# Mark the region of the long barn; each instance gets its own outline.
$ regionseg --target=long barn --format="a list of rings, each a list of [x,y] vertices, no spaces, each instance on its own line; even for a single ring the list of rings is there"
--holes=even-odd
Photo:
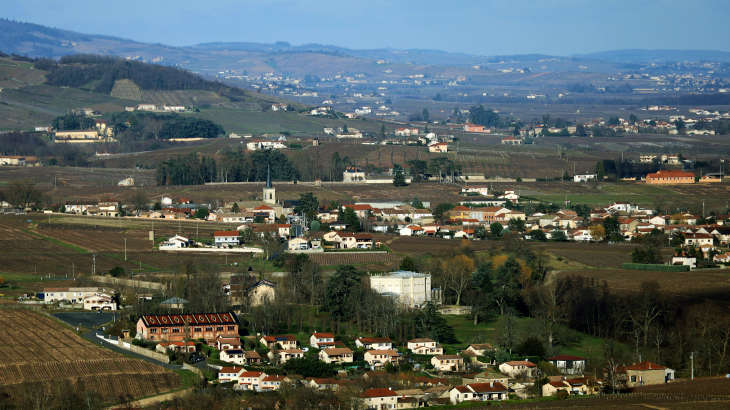
[[[231,337],[239,337],[238,331],[240,324],[236,315],[229,312],[222,313],[204,313],[157,315],[147,315],[140,317],[137,323],[137,337],[149,340],[182,341],[186,339],[195,339],[204,338],[209,343],[214,342],[218,336]]]

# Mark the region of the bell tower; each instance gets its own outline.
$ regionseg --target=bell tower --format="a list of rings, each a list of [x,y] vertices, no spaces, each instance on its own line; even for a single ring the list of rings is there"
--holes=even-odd
[[[263,190],[263,194],[264,202],[271,204],[276,204],[276,189],[272,185],[271,177],[270,166],[267,166],[267,177],[266,184]]]

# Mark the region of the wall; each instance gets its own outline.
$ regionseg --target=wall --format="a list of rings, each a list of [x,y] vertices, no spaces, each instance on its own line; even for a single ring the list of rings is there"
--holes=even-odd
[[[112,284],[119,284],[131,287],[138,288],[144,288],[156,290],[162,290],[166,287],[162,283],[142,281],[138,280],[131,279],[119,278],[111,276],[95,276],[91,278],[93,281],[98,282]]]

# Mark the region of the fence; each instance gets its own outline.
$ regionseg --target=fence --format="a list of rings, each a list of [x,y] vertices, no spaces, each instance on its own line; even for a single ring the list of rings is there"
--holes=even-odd
[[[631,270],[659,271],[670,272],[688,272],[691,268],[687,265],[668,265],[650,264],[628,263],[622,263],[622,269]]]

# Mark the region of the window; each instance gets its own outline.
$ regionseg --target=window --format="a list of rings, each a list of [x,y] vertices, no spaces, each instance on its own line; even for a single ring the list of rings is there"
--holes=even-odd
[[[151,330],[150,328],[150,333],[157,333],[157,329],[153,328]]]
[[[161,333],[166,333],[164,334],[168,333],[169,329],[167,328],[163,328],[162,330],[161,328]]]
[[[219,332],[224,330],[224,327],[222,326],[218,326],[216,329],[216,331],[220,331]]]
[[[172,328],[172,333],[180,333],[180,328]]]
[[[228,326],[228,330],[227,328],[228,331],[233,331],[235,330],[235,326]]]
[[[213,331],[213,327],[206,327],[205,330],[207,332],[211,332]]]
[[[636,382],[636,376],[631,376],[631,382]]]
[[[194,332],[201,332],[202,330],[202,328],[200,327],[195,327],[194,330]]]

